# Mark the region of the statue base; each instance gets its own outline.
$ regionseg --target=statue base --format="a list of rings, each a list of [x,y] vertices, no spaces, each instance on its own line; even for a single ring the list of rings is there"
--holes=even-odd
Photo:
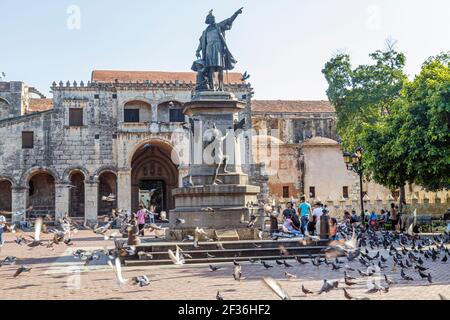
[[[169,239],[180,240],[187,235],[193,235],[197,227],[205,229],[214,240],[221,231],[236,230],[240,239],[256,239],[257,232],[253,229],[247,229],[247,225],[251,215],[250,210],[247,206],[248,203],[257,203],[257,196],[261,189],[257,186],[249,185],[248,176],[242,172],[241,166],[239,140],[235,141],[233,153],[224,150],[226,155],[234,155],[227,166],[227,172],[219,172],[216,182],[214,179],[218,164],[207,164],[203,163],[190,165],[189,177],[184,178],[184,186],[190,180],[194,185],[173,190],[172,193],[175,199],[175,209],[170,211],[170,229],[166,235]],[[245,103],[238,101],[231,92],[201,91],[196,93],[191,102],[185,104],[184,113],[190,117],[201,123],[203,132],[210,128],[209,126],[213,123],[224,133],[227,129],[232,128],[239,119],[239,113],[245,109]],[[176,221],[185,220],[183,224]]]

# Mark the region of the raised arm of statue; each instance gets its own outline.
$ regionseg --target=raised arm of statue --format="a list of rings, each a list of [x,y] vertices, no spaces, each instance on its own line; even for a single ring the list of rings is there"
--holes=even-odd
[[[219,25],[222,29],[226,30],[230,30],[232,26],[233,23],[238,16],[238,15],[242,14],[243,10],[243,8],[241,8],[229,18],[219,23]]]

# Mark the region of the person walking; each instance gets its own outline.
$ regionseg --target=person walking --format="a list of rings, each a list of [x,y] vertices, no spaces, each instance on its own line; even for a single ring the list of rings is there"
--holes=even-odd
[[[0,247],[2,247],[4,243],[3,236],[4,228],[6,228],[6,220],[5,216],[0,214]]]
[[[139,206],[139,210],[136,214],[137,222],[139,229],[139,234],[140,236],[144,236],[145,234],[145,222],[148,215],[148,213],[147,208],[146,210],[142,204],[140,205]]]
[[[398,225],[399,221],[398,212],[394,203],[391,203],[391,207],[389,213],[390,211],[390,219],[392,226],[393,230],[397,232],[399,231],[399,227]]]
[[[301,203],[298,208],[298,212],[301,218],[301,231],[304,235],[309,221],[309,218],[312,214],[312,210],[310,204],[306,202],[306,197],[302,195],[301,199]]]
[[[314,205],[314,209],[312,213],[312,215],[314,218],[316,222],[315,224],[315,228],[316,236],[320,231],[320,218],[323,214],[324,213],[324,209],[323,204],[319,201],[317,201]]]

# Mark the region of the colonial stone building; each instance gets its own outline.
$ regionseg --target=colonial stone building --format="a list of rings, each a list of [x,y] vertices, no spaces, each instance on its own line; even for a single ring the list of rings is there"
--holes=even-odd
[[[158,211],[170,211],[174,206],[172,190],[180,186],[189,169],[190,149],[190,120],[183,114],[184,104],[191,100],[195,85],[195,73],[94,71],[89,82],[61,82],[52,84],[53,99],[48,99],[35,89],[20,82],[0,82],[0,211],[17,212],[33,205],[32,215],[63,215],[66,211],[72,216],[94,221],[98,216],[110,212],[112,208],[136,210],[140,202],[148,200],[148,190],[156,189],[153,199]],[[227,78],[226,90],[233,92],[246,106],[239,116],[254,130],[244,135],[243,170],[250,175],[251,184],[257,184],[276,202],[299,198],[304,193],[311,199],[326,201],[337,208],[357,207],[359,189],[357,177],[345,168],[336,131],[336,115],[333,107],[326,101],[264,101],[252,100],[253,91],[250,84],[243,82],[239,73],[230,73]],[[410,200],[433,204],[439,202],[444,209],[450,198],[448,192],[431,194],[412,186],[408,194]],[[367,195],[366,200],[375,206],[392,200],[391,191],[367,182],[363,188]]]

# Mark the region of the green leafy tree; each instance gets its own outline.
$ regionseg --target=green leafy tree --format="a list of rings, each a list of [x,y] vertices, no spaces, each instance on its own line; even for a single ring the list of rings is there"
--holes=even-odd
[[[433,191],[445,188],[450,188],[450,52],[428,59],[424,64],[421,71],[413,81],[405,83],[401,98],[403,107],[403,123],[398,133],[398,144],[402,146],[406,154],[405,161],[408,173],[415,175],[415,183]]]
[[[327,92],[330,102],[335,106],[337,114],[337,129],[344,148],[352,150],[361,145],[366,151],[363,162],[365,175],[376,182],[393,189],[400,188],[401,199],[404,195],[404,186],[412,177],[408,174],[407,167],[404,162],[405,150],[397,142],[398,131],[401,126],[402,107],[397,101],[400,96],[404,83],[407,79],[403,69],[406,61],[405,55],[394,50],[394,43],[388,41],[386,51],[379,50],[369,55],[374,63],[367,65],[361,65],[352,70],[349,54],[339,54],[332,58],[325,66],[323,72],[329,85]]]

